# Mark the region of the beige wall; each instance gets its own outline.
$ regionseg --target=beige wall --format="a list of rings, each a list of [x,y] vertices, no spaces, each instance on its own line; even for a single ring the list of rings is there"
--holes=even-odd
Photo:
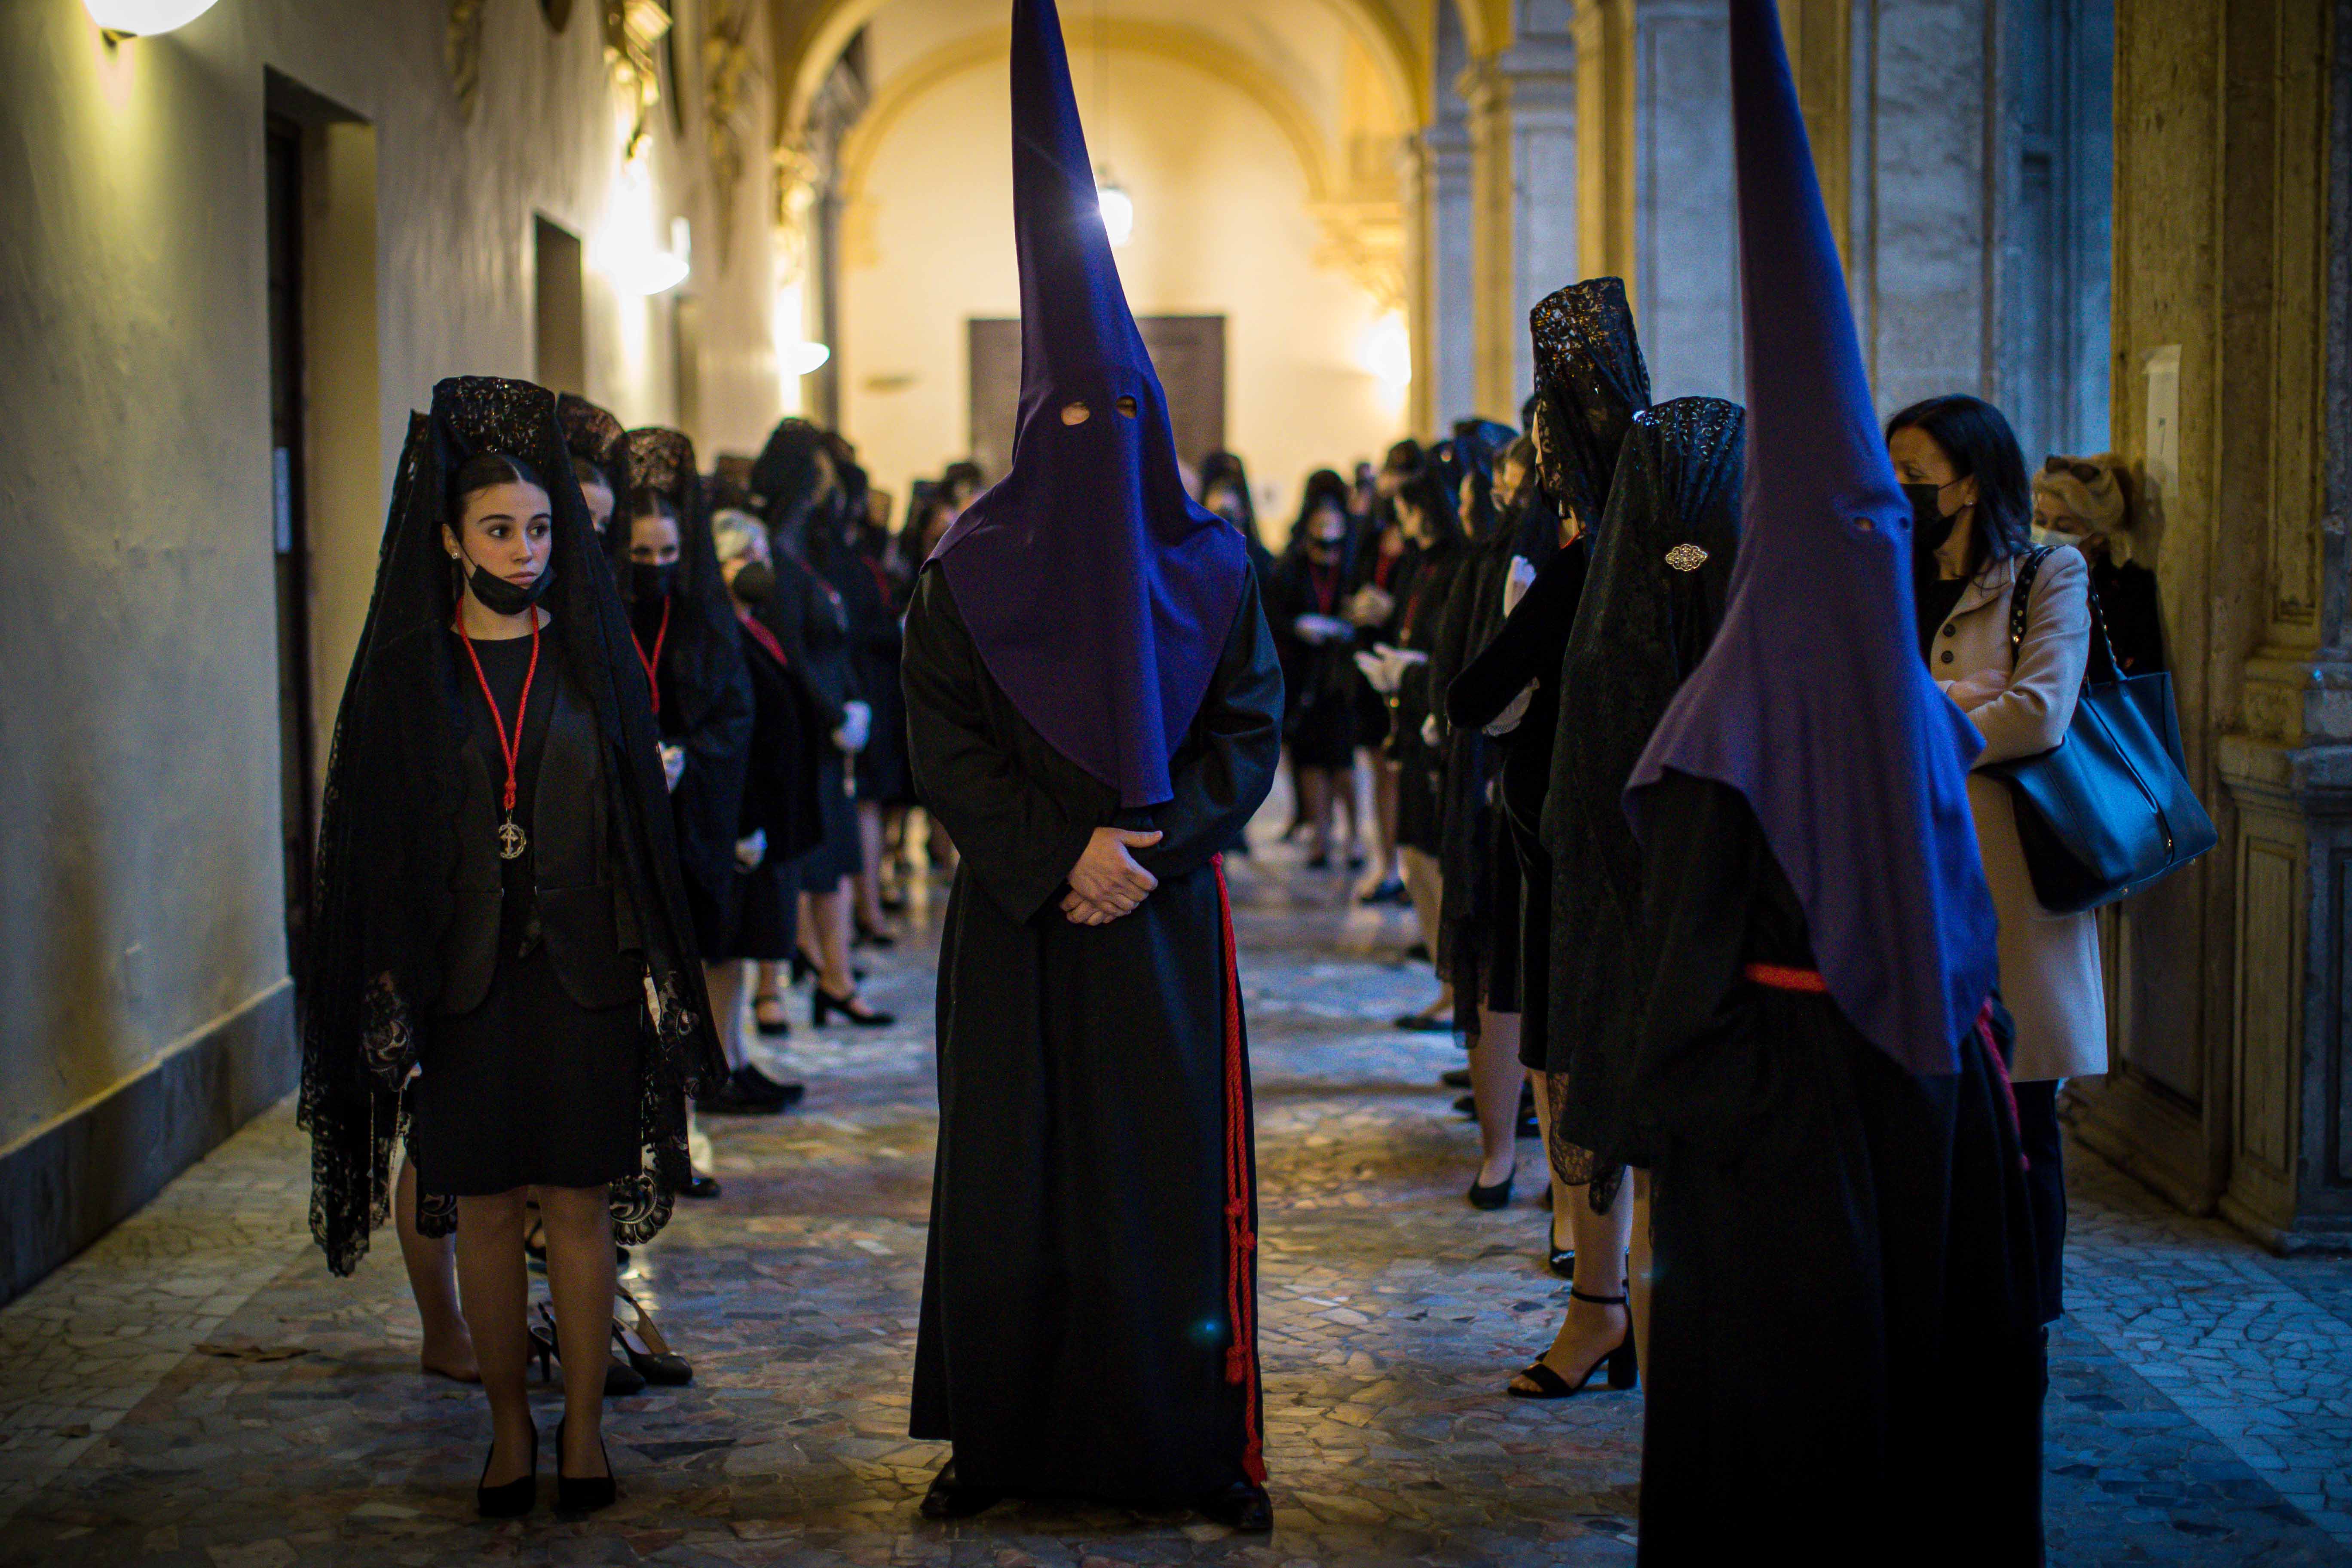
[[[264,245],[264,68],[273,68],[373,126],[373,320],[318,324],[346,355],[313,412],[319,440],[377,453],[377,471],[330,487],[314,510],[319,687],[338,692],[372,573],[388,474],[406,416],[450,373],[530,374],[533,364],[530,216],[542,211],[590,240],[590,390],[631,421],[667,418],[676,403],[666,306],[617,295],[593,269],[629,217],[594,7],[582,6],[560,37],[521,0],[486,5],[478,107],[463,124],[443,61],[446,6],[362,0],[232,0],[174,36],[105,47],[79,0],[13,0],[0,7],[0,512],[17,565],[0,587],[0,1150],[284,984]],[[700,436],[710,445],[756,444],[779,402],[769,343],[772,271],[762,224],[764,100],[744,116],[749,156],[731,266],[719,269],[698,108],[681,139],[659,110],[642,216],[694,218],[707,340]],[[342,143],[332,195],[363,201],[368,183]],[[680,5],[696,39],[709,0]]]
[[[1114,50],[1106,111],[1096,110],[1089,56],[1073,58],[1094,156],[1111,164],[1138,203],[1136,238],[1117,255],[1129,300],[1139,314],[1216,313],[1227,316],[1227,440],[1250,463],[1264,512],[1286,512],[1308,470],[1376,454],[1405,427],[1405,398],[1364,368],[1361,341],[1382,307],[1344,271],[1318,264],[1325,233],[1307,208],[1307,181],[1291,144],[1258,101],[1200,69],[1166,58]],[[947,78],[910,104],[872,148],[846,226],[842,341],[845,426],[878,483],[895,490],[969,450],[966,320],[1019,313],[1011,206],[1006,68],[1002,53]]]

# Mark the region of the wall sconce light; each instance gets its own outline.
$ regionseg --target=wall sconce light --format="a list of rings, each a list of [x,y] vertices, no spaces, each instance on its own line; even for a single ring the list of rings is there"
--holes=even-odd
[[[648,297],[662,294],[682,284],[691,273],[691,235],[689,220],[682,216],[672,219],[669,248],[666,250],[646,246],[638,249],[625,249],[616,259],[614,271],[615,284],[628,291]]]
[[[787,344],[782,353],[784,374],[792,379],[812,374],[829,362],[831,355],[828,345],[809,340]]]
[[[85,6],[110,46],[128,37],[165,34],[186,25],[211,9],[217,0],[84,0]]]

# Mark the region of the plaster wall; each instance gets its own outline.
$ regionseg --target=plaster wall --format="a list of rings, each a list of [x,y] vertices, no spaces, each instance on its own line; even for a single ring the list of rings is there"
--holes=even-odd
[[[1222,314],[1227,319],[1227,443],[1248,461],[1268,529],[1285,527],[1300,482],[1312,468],[1374,457],[1405,427],[1404,397],[1364,368],[1363,337],[1381,314],[1376,300],[1341,272],[1316,264],[1322,236],[1306,206],[1307,184],[1288,142],[1255,101],[1217,79],[1165,59],[1120,54],[1104,111],[1087,110],[1090,152],[1116,169],[1137,203],[1135,238],[1116,254],[1130,303],[1138,314]],[[845,428],[877,482],[897,491],[970,450],[967,320],[1018,315],[1019,297],[1012,220],[1009,110],[1001,64],[952,75],[912,104],[876,146],[865,180],[873,248],[850,259],[843,276]]]
[[[535,5],[485,7],[479,103],[463,123],[443,60],[446,8],[363,0],[235,0],[170,37],[106,47],[79,0],[12,0],[0,15],[0,512],[16,560],[42,564],[0,579],[0,663],[37,676],[0,689],[0,1151],[110,1090],[287,984],[280,840],[264,243],[265,68],[274,68],[373,127],[373,170],[338,156],[327,195],[373,203],[373,320],[313,322],[317,346],[346,369],[373,356],[373,395],[344,378],[313,403],[314,438],[357,437],[378,456],[374,481],[325,487],[311,506],[320,756],[373,574],[387,482],[407,414],[444,374],[532,372],[531,215],[542,212],[589,240],[589,392],[632,423],[667,418],[677,401],[664,303],[618,294],[600,271],[615,245],[665,237],[671,215],[694,219],[706,331],[705,444],[754,443],[779,401],[769,347],[771,277],[756,188],[761,105],[746,120],[751,160],[731,264],[721,270],[703,180],[700,125],[677,137],[660,109],[643,190],[625,191],[614,112],[592,9],[551,35]],[[329,260],[345,299],[369,258]]]

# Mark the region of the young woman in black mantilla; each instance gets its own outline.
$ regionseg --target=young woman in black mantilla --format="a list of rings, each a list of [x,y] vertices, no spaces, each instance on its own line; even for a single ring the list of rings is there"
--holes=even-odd
[[[351,1273],[387,1215],[393,1143],[404,1136],[426,1235],[456,1233],[464,1304],[492,1415],[493,1439],[478,1487],[483,1514],[519,1515],[534,1501],[538,1436],[525,1395],[524,1198],[537,1188],[565,1376],[557,1468],[562,1507],[601,1508],[615,1495],[600,1431],[614,1286],[614,1240],[645,1241],[667,1221],[673,1191],[687,1179],[685,1094],[721,1075],[677,859],[646,685],[555,421],[552,395],[525,383],[463,377],[440,384],[430,419],[415,420],[398,474],[373,604],[339,715],[321,832],[318,932],[307,977],[301,1120],[313,1140],[312,1227],[334,1272]]]
[[[687,894],[722,1048],[731,1047],[741,1000],[740,965],[723,960],[742,890],[739,865],[751,852],[740,826],[756,712],[738,622],[719,566],[691,441],[674,429],[646,427],[628,433],[632,485],[619,527],[606,536],[660,734]],[[734,1073],[700,1103],[707,1109],[777,1110],[787,1098],[782,1089],[748,1068]],[[717,1182],[699,1172],[687,1196],[717,1195]]]

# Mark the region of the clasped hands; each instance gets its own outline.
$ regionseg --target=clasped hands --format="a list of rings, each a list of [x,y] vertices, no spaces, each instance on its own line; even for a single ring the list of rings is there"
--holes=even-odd
[[[1164,836],[1157,831],[1142,832],[1106,826],[1094,828],[1088,845],[1066,878],[1071,889],[1060,909],[1073,924],[1102,926],[1132,912],[1158,886],[1157,879],[1135,861],[1129,850],[1157,845]]]

